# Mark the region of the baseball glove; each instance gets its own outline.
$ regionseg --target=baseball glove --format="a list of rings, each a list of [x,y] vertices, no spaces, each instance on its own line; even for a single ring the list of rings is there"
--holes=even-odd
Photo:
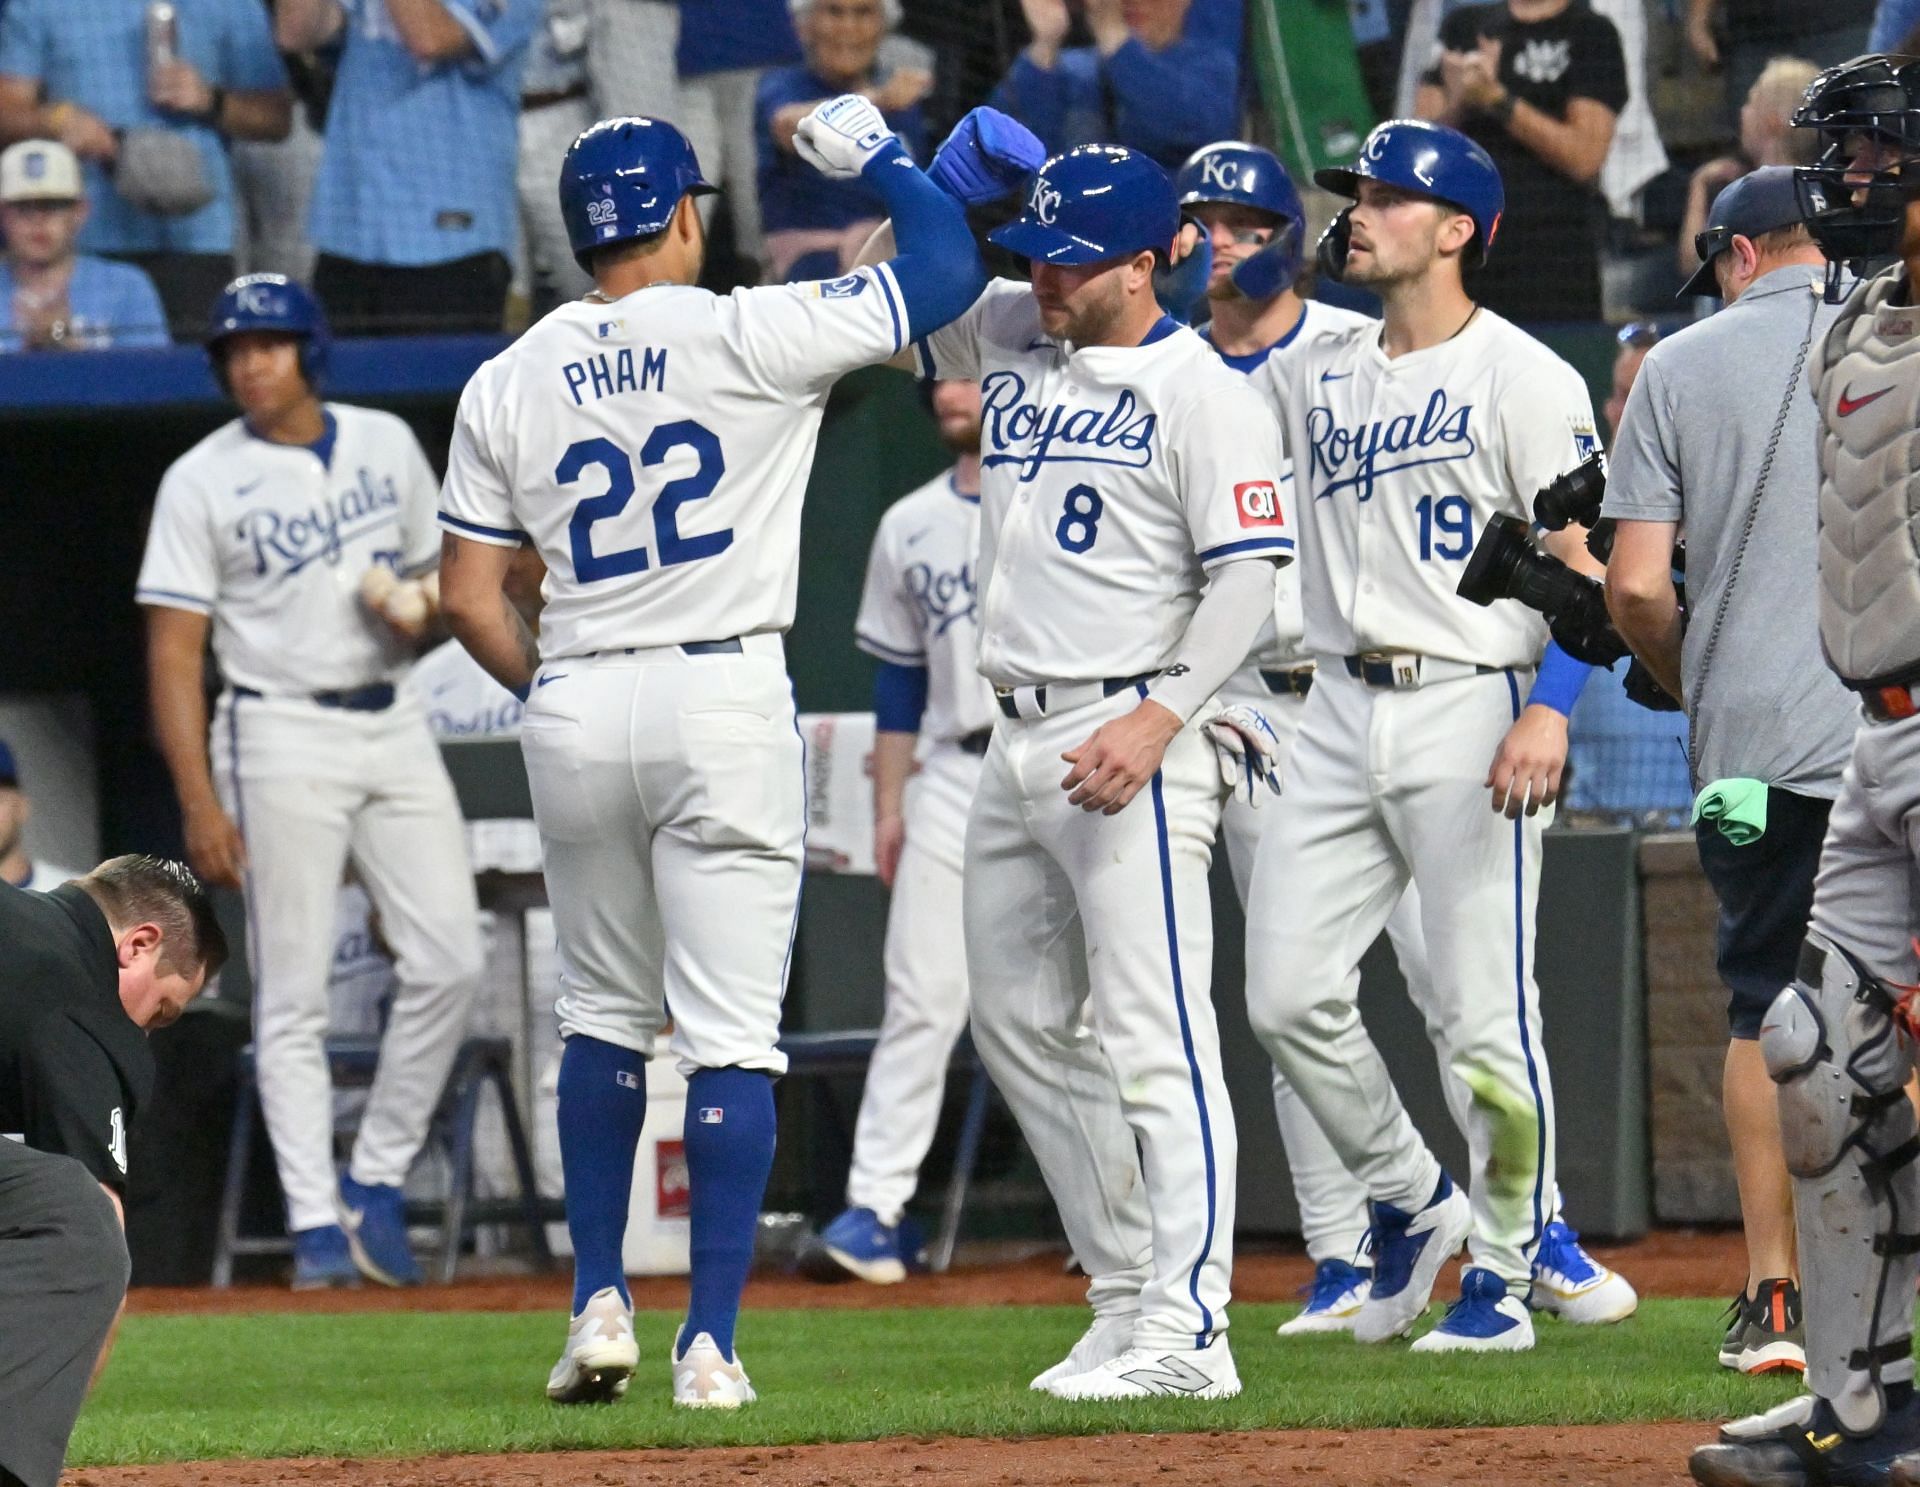
[[[1280,743],[1265,715],[1254,707],[1235,703],[1202,724],[1202,732],[1215,748],[1223,782],[1234,794],[1242,794],[1248,806],[1258,809],[1266,791],[1278,796],[1282,790],[1279,768]]]
[[[191,138],[176,131],[160,128],[129,128],[121,137],[114,172],[115,186],[122,198],[135,209],[165,217],[184,216],[197,211],[212,201],[216,194],[197,145]]]

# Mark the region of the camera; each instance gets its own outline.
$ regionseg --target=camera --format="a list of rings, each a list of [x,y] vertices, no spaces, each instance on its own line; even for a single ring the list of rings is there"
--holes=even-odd
[[[1492,517],[1472,552],[1455,592],[1483,608],[1499,599],[1514,599],[1547,617],[1554,640],[1569,654],[1586,664],[1609,667],[1631,652],[1607,614],[1603,584],[1576,571],[1536,545],[1525,521],[1505,513]],[[1588,527],[1587,548],[1599,562],[1607,562],[1613,546],[1614,522],[1599,517],[1607,483],[1604,456],[1598,451],[1536,493],[1532,509],[1541,527],[1557,531],[1574,524]],[[1622,686],[1631,701],[1655,711],[1679,711],[1681,704],[1664,690],[1636,656],[1631,662]],[[1684,550],[1675,547],[1675,569],[1683,570]]]

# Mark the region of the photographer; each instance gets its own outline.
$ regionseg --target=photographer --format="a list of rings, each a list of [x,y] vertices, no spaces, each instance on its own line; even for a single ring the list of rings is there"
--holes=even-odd
[[[1816,612],[1816,408],[1809,384],[1809,358],[1839,310],[1820,301],[1822,258],[1800,220],[1791,167],[1766,167],[1731,184],[1717,196],[1697,245],[1703,265],[1681,294],[1718,295],[1723,311],[1662,341],[1648,353],[1619,428],[1603,513],[1619,522],[1607,574],[1607,604],[1617,629],[1665,688],[1685,700],[1696,801],[1694,819],[1702,864],[1720,905],[1716,965],[1732,996],[1722,1094],[1745,1230],[1750,1271],[1719,1360],[1746,1373],[1803,1366],[1793,1209],[1772,1084],[1756,1043],[1765,1009],[1795,975],[1827,819],[1858,717],[1857,708],[1819,655]],[[1685,527],[1689,613],[1685,631],[1671,573],[1672,545]]]

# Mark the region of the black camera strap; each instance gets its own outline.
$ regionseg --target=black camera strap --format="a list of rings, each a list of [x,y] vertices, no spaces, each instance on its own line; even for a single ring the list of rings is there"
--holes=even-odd
[[[1797,393],[1814,338],[1823,299],[1814,293],[1807,327],[1798,350],[1769,438],[1715,613],[1702,652],[1699,674],[1687,700],[1688,761],[1694,787],[1699,788],[1698,715],[1700,701],[1705,693],[1719,636],[1730,606],[1739,573],[1764,500],[1776,454]]]

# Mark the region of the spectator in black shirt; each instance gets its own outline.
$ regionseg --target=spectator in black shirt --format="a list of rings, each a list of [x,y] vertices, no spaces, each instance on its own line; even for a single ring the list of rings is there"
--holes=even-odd
[[[185,867],[148,856],[113,858],[76,881],[43,894],[0,883],[0,1132],[23,1140],[0,1139],[0,1404],[0,1487],[56,1487],[68,1440],[91,1380],[103,1363],[130,1275],[121,1197],[127,1181],[127,1135],[154,1082],[154,1063],[144,1033],[174,1021],[226,958],[226,945],[204,889]]]
[[[1605,210],[1596,185],[1629,91],[1618,30],[1583,0],[1500,0],[1455,10],[1441,22],[1438,63],[1424,76],[1416,98],[1416,115],[1458,127],[1486,148],[1501,171],[1507,196],[1498,252],[1467,286],[1475,298],[1509,319],[1525,321],[1592,320],[1601,317],[1600,255]]]

